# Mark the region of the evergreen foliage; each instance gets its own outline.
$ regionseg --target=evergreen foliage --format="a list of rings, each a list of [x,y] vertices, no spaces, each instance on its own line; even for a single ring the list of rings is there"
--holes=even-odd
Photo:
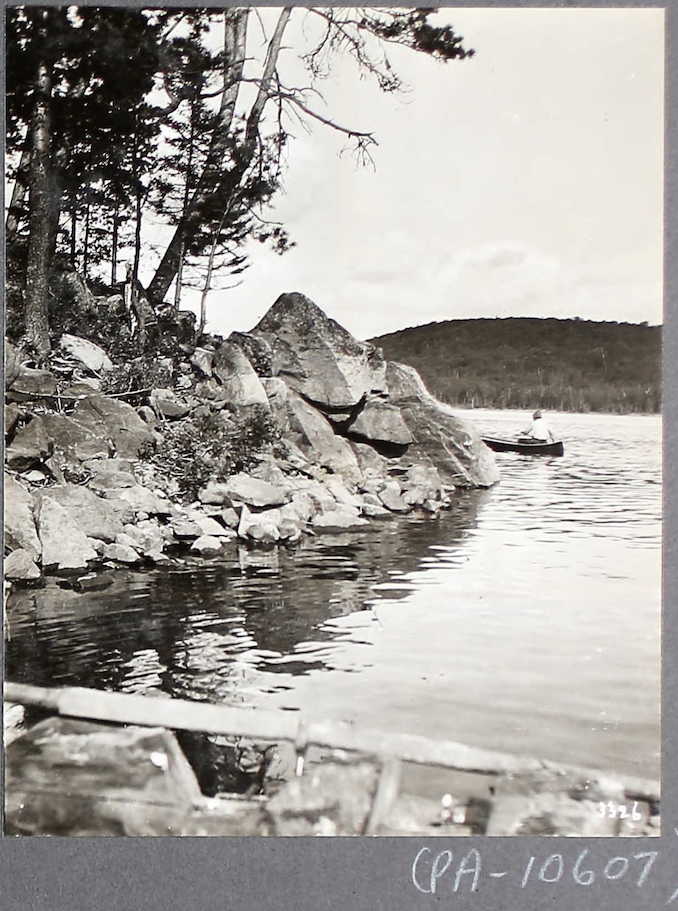
[[[48,277],[56,254],[63,253],[88,281],[107,278],[116,286],[119,249],[133,248],[130,284],[136,294],[144,232],[160,262],[144,294],[154,307],[163,303],[174,285],[174,310],[179,307],[185,265],[192,283],[199,277],[202,290],[200,327],[215,271],[237,276],[248,266],[243,244],[251,239],[269,242],[281,254],[291,244],[283,225],[268,221],[261,213],[281,187],[283,155],[289,137],[300,122],[315,121],[343,136],[360,159],[370,159],[375,136],[337,121],[317,105],[322,98],[315,83],[329,75],[334,56],[344,53],[386,93],[403,88],[387,52],[395,44],[446,62],[472,56],[451,27],[432,24],[433,9],[281,8],[269,35],[258,12],[247,7],[151,9],[67,6],[63,7],[7,7],[7,115],[10,173],[15,180],[7,217],[8,256],[25,255],[24,325],[28,344],[41,357],[49,351]],[[304,20],[297,54],[310,73],[309,86],[285,82],[286,32],[291,17]],[[158,224],[170,229],[167,243],[158,244]]]
[[[195,498],[199,490],[212,481],[222,481],[239,472],[250,470],[258,461],[261,454],[273,447],[277,455],[282,455],[284,446],[280,429],[268,410],[259,405],[230,417],[223,413],[188,418],[169,424],[165,429],[162,446],[148,457],[166,484],[175,485],[180,492],[190,498]]]

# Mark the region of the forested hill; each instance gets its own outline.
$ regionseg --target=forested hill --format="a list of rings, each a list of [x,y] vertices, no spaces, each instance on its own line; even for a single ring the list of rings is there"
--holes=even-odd
[[[659,412],[661,399],[661,327],[638,324],[587,321],[578,319],[495,318],[444,321],[403,329],[370,340],[383,348],[386,358],[412,365],[419,371],[431,392],[442,401],[474,407],[535,408],[571,411]]]

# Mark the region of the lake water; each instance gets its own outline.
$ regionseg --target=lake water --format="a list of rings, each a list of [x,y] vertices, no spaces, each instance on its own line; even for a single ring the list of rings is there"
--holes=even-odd
[[[491,490],[459,493],[451,510],[437,517],[405,518],[375,522],[364,532],[306,539],[296,551],[251,552],[235,547],[229,561],[160,571],[116,573],[114,584],[102,593],[78,594],[56,588],[13,594],[7,614],[6,679],[42,684],[72,684],[300,712],[309,719],[336,719],[384,730],[409,732],[608,770],[659,777],[661,501],[660,418],[653,416],[552,414],[548,418],[567,448],[562,459],[497,454],[503,480]],[[512,435],[528,422],[525,413],[476,410],[466,414],[487,435]]]

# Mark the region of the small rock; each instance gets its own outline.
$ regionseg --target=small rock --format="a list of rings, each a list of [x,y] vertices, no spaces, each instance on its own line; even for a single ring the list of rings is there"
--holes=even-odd
[[[202,535],[206,535],[214,537],[232,537],[231,532],[215,519],[201,513],[196,510],[189,511],[189,520],[193,521],[199,528]]]
[[[203,535],[191,544],[191,550],[202,555],[215,554],[221,552],[222,548],[222,541],[215,537],[208,535]]]
[[[100,558],[103,556],[104,549],[106,545],[104,541],[88,536],[87,539],[88,543]]]
[[[366,519],[359,516],[358,511],[347,507],[343,507],[338,509],[325,512],[315,516],[312,521],[312,527],[317,532],[329,533],[338,532],[346,532],[358,529],[369,524]]]
[[[231,476],[226,482],[221,483],[211,482],[198,494],[202,503],[232,505],[236,503],[244,503],[252,507],[262,508],[279,506],[289,501],[291,497],[288,489],[271,484],[266,481],[252,477],[244,472]]]
[[[380,505],[374,505],[370,503],[364,503],[362,509],[363,515],[369,518],[387,518],[393,514],[387,509]]]
[[[167,563],[171,562],[170,558],[166,555],[160,551],[147,551],[144,555],[146,558],[156,564]]]
[[[344,483],[338,478],[329,476],[324,484],[339,505],[354,507],[359,509],[362,505],[362,501],[361,497],[350,492]]]
[[[429,499],[425,488],[416,486],[404,490],[402,494],[403,502],[410,507],[421,506],[425,501]]]
[[[100,393],[102,386],[101,381],[95,378],[87,377],[80,378],[66,387],[64,391],[65,395],[79,398]]]
[[[132,546],[141,551],[147,556],[149,552],[155,553],[161,551],[167,541],[172,541],[174,537],[172,530],[169,526],[161,526],[154,520],[139,521],[136,525],[128,524],[124,526],[123,531],[133,542]]]
[[[146,518],[151,515],[171,515],[171,509],[167,501],[158,497],[149,489],[141,485],[134,485],[136,486],[119,489],[114,489],[107,492],[106,496],[119,498],[129,503],[132,508],[140,519],[143,512]]]
[[[208,378],[212,376],[212,367],[214,359],[214,351],[206,348],[196,347],[191,357],[190,362],[201,374]]]
[[[274,544],[281,538],[278,528],[278,521],[281,514],[276,510],[269,510],[265,512],[255,514],[251,513],[247,507],[243,506],[237,533],[240,538],[246,538],[261,544]]]
[[[48,480],[48,476],[42,471],[38,469],[33,469],[29,471],[22,474],[23,478],[31,483],[35,484],[39,484],[44,482]]]
[[[180,519],[176,520],[172,520],[170,524],[175,536],[179,539],[184,539],[199,538],[202,534],[200,526],[195,522],[187,519],[185,520]]]
[[[90,591],[102,591],[109,587],[113,582],[113,576],[101,573],[92,573],[80,577],[74,580],[72,586],[74,590],[80,593]]]
[[[33,554],[26,550],[22,549],[18,549],[11,552],[4,562],[4,573],[6,578],[13,581],[28,581],[38,579],[41,575],[40,570],[34,561]]]
[[[115,536],[115,544],[123,545],[132,549],[136,551],[138,547],[138,543],[131,535],[122,532]]]
[[[157,418],[155,413],[151,407],[147,405],[136,408],[137,413],[142,420],[146,423],[150,425],[155,425],[157,421]]]
[[[167,388],[157,388],[153,389],[149,397],[151,405],[158,413],[167,418],[180,418],[186,416],[190,410],[190,406],[185,403],[180,401],[172,390]]]
[[[73,335],[65,334],[61,336],[60,347],[72,357],[84,364],[88,369],[95,373],[112,369],[113,365],[110,359],[104,350],[94,343],[88,340]]]
[[[118,476],[127,477],[133,475],[134,461],[130,459],[125,459],[117,457],[111,457],[109,458],[99,458],[88,460],[83,463],[84,467],[91,471],[94,477],[114,477]],[[125,483],[118,486],[128,486]]]
[[[388,483],[378,494],[383,505],[392,512],[406,512],[410,511],[411,507],[403,498],[399,484],[394,481]]]
[[[220,513],[222,520],[227,527],[235,530],[238,526],[240,519],[239,515],[233,507],[225,507]]]
[[[295,543],[301,539],[302,533],[299,523],[290,518],[282,518],[278,525],[279,539],[288,543]]]
[[[106,559],[129,564],[133,564],[139,562],[139,555],[130,545],[114,543],[105,545],[103,555]]]

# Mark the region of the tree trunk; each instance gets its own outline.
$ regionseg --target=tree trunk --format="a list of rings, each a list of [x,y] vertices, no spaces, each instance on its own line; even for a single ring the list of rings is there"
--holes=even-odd
[[[71,262],[74,267],[77,265],[76,259],[77,255],[77,216],[75,208],[72,208],[71,213],[70,244],[70,258]]]
[[[11,244],[17,233],[19,221],[19,216],[24,206],[28,185],[31,156],[30,148],[27,142],[23,150],[16,174],[11,198],[7,213],[6,224],[6,241],[7,245]]]
[[[175,315],[179,312],[181,300],[184,260],[185,256],[184,249],[184,245],[182,240],[182,245],[180,251],[176,277],[175,284],[175,289],[173,307]]]
[[[87,282],[88,278],[89,254],[90,224],[91,203],[90,203],[89,194],[86,205],[85,220],[84,247],[83,256],[83,263],[82,270],[84,281]]]
[[[205,330],[207,309],[207,298],[210,290],[215,258],[216,250],[221,232],[225,221],[228,210],[226,209],[222,216],[218,227],[214,234],[209,256],[208,261],[207,275],[201,296],[199,324],[196,331],[195,338],[196,344]]]
[[[41,355],[46,354],[50,349],[48,307],[48,276],[50,264],[50,233],[49,229],[50,197],[51,96],[52,86],[49,63],[43,58],[37,63],[35,83],[35,99],[30,134],[30,144],[31,152],[29,178],[29,238],[25,296],[25,315],[26,335],[29,342]],[[48,20],[49,10],[43,12],[43,32]]]
[[[119,222],[119,198],[116,197],[113,217],[112,234],[111,268],[111,285],[114,286],[117,282],[117,252],[118,244]]]
[[[51,261],[56,249],[61,211],[63,188],[63,174],[60,166],[55,163],[55,156],[53,156],[50,176],[49,187],[48,226],[48,242],[49,260]],[[60,160],[60,156],[56,156],[56,161]]]
[[[163,300],[178,271],[181,257],[187,248],[201,222],[201,209],[219,183],[245,62],[248,8],[229,10],[224,13],[224,88],[218,116],[218,123],[212,135],[205,166],[186,210],[179,220],[169,244],[148,289],[148,294],[153,303],[158,303]],[[280,30],[280,19],[268,52],[270,56],[272,44],[280,31],[276,59],[282,32],[289,16],[288,11]]]
[[[134,258],[132,276],[135,287],[138,283],[138,278],[140,262],[141,244],[142,216],[143,189],[140,182],[136,190],[135,233]]]
[[[191,183],[191,179],[193,168],[193,160],[195,133],[195,105],[200,102],[194,101],[191,108],[191,121],[189,138],[188,159],[187,157],[181,215],[181,219],[185,217],[187,212],[190,198]],[[179,311],[181,300],[183,273],[186,250],[185,240],[182,238],[179,256],[175,286],[174,304],[173,304],[175,316]]]

